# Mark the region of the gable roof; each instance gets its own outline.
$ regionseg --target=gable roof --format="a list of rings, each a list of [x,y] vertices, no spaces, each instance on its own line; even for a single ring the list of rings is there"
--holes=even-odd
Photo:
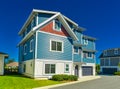
[[[48,23],[54,19],[58,18],[61,22],[62,24],[65,28],[69,35],[71,36],[73,40],[78,40],[77,36],[76,36],[72,30],[67,22],[68,21],[74,25],[77,29],[78,30],[79,30],[83,31],[84,29],[83,28],[78,26],[78,24],[77,24],[73,21],[68,18],[60,13],[60,12],[47,11],[34,9],[33,10],[25,23],[22,28],[19,32],[18,34],[21,35],[24,30],[25,26],[28,24],[31,19],[32,17],[33,19],[34,14],[37,13],[42,13],[53,14],[53,16],[52,16],[43,22],[33,28],[28,34],[28,35],[24,37],[24,38],[19,44],[21,43],[28,38],[27,36],[31,36],[37,29],[38,31],[38,28],[40,28]]]
[[[6,59],[7,57],[8,59],[8,54],[3,52],[0,52],[0,55],[4,55]]]
[[[6,65],[8,67],[17,67],[18,66],[18,62],[12,62]]]
[[[90,36],[84,35],[83,34],[83,38],[93,40],[94,41],[98,39],[95,38]]]

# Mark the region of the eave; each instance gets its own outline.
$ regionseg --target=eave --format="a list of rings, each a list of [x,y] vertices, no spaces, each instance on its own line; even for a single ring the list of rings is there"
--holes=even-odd
[[[98,40],[96,38],[85,35],[83,35],[83,38],[93,40],[93,41]]]
[[[88,52],[97,52],[97,50],[95,50],[83,49],[83,51]]]
[[[31,37],[34,33],[35,32],[31,30],[20,42],[17,46],[18,46],[23,43]]]

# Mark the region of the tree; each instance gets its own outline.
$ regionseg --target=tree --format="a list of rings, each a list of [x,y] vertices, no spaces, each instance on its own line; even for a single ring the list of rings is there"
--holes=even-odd
[[[96,64],[96,73],[99,74],[100,72],[100,64]]]
[[[8,59],[7,64],[8,64],[15,61],[15,59]]]
[[[120,62],[118,63],[118,67],[119,69],[118,69],[120,72]]]

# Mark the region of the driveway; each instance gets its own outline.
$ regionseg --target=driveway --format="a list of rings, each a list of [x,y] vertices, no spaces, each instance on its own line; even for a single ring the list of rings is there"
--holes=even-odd
[[[64,86],[53,88],[49,88],[52,89],[120,89],[120,76],[101,76],[101,78],[99,79],[89,81],[85,82],[78,83]]]

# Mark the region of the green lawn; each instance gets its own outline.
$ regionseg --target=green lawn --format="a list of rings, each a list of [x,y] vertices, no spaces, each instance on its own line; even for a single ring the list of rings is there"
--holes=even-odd
[[[31,89],[36,87],[40,87],[50,85],[63,83],[61,82],[49,80],[36,80],[21,76],[22,75],[6,75],[4,76],[0,76],[0,89]]]

